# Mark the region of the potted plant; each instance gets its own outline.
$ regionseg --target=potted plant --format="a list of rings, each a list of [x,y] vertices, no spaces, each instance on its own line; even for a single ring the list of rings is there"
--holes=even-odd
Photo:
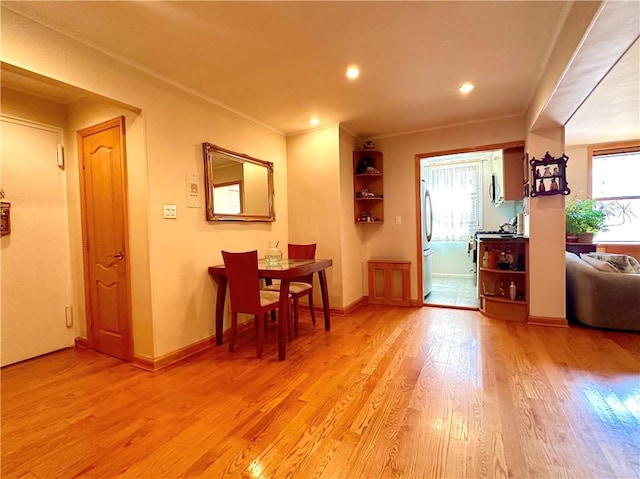
[[[583,242],[591,242],[594,234],[603,229],[607,215],[594,199],[580,199],[574,198],[567,203],[565,212],[566,218],[566,223],[567,241],[576,240]]]

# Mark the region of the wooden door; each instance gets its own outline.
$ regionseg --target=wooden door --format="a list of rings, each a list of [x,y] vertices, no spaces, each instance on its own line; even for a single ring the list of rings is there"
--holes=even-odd
[[[131,329],[129,267],[127,241],[127,217],[124,118],[120,117],[78,132],[78,147],[80,159],[80,173],[84,251],[85,289],[87,308],[87,330],[89,347],[109,355],[130,361],[133,353],[133,345]]]

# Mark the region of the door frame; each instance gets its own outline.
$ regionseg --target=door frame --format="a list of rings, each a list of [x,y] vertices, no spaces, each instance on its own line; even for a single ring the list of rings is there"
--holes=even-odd
[[[415,185],[416,219],[417,254],[416,255],[418,293],[424,289],[423,281],[422,248],[422,223],[423,219],[422,214],[421,199],[421,171],[420,164],[421,160],[432,157],[458,154],[489,150],[506,149],[525,146],[525,140],[515,141],[491,144],[465,148],[458,148],[442,151],[414,154]],[[418,301],[419,305],[424,306],[422,301]]]
[[[83,138],[117,126],[119,130],[121,172],[120,183],[122,190],[123,220],[123,232],[125,272],[125,282],[126,290],[125,294],[128,322],[127,361],[132,362],[134,354],[132,314],[132,298],[131,265],[129,257],[129,219],[128,196],[127,168],[126,153],[125,116],[120,116],[115,118],[77,131],[78,153],[78,165],[80,189],[81,218],[82,232],[83,270],[84,293],[86,317],[87,345],[89,349],[95,349],[95,340],[92,327],[91,308],[90,258],[88,252],[88,232],[87,217],[86,188],[84,175]]]

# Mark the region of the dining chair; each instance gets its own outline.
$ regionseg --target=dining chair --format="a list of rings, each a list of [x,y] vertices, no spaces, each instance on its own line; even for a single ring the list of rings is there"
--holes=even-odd
[[[300,298],[307,296],[313,324],[316,324],[313,302],[313,273],[302,277],[294,278],[289,285],[289,290],[293,303],[293,323],[294,333],[297,337],[298,331],[298,325],[299,309],[298,304]],[[288,259],[315,259],[316,243],[308,244],[296,244],[288,243]],[[267,285],[263,290],[272,291],[279,291],[279,285]]]
[[[229,290],[231,310],[231,334],[229,342],[229,351],[233,352],[237,328],[238,313],[254,314],[257,330],[257,339],[256,350],[258,359],[262,357],[267,313],[278,308],[280,297],[279,291],[261,290],[258,269],[258,259],[257,251],[235,253],[222,251]],[[290,330],[290,314],[284,324]]]

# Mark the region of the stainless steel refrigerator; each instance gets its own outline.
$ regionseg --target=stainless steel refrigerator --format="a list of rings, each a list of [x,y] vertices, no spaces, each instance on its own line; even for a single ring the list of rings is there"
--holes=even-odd
[[[423,298],[425,298],[432,292],[432,258],[433,250],[431,246],[433,219],[432,205],[430,192],[427,186],[425,179],[421,179],[421,206],[422,228],[423,271]]]

